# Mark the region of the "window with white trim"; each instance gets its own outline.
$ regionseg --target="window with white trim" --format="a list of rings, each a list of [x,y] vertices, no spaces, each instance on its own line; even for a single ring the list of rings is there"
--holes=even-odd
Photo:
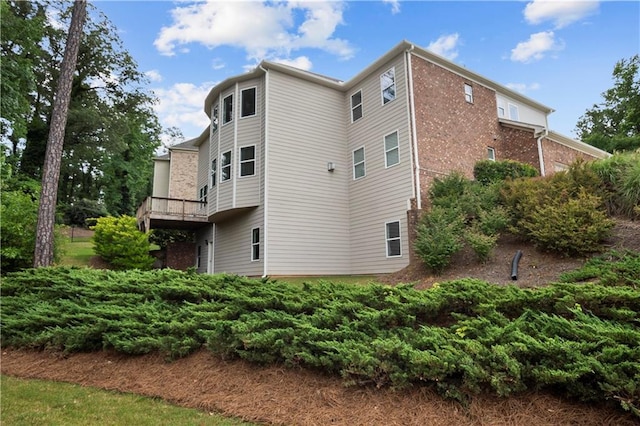
[[[487,147],[487,159],[492,161],[496,161],[495,150],[493,147]]]
[[[233,119],[233,94],[229,95],[223,99],[223,124],[225,124],[232,121]]]
[[[214,132],[217,130],[219,122],[219,109],[218,105],[213,106],[212,115],[212,132]]]
[[[355,122],[363,116],[362,94],[361,90],[351,96],[351,104],[352,122]]]
[[[365,176],[366,171],[365,168],[365,147],[360,148],[353,151],[353,176],[354,180]]]
[[[251,232],[251,261],[256,261],[260,259],[260,228],[253,228]]]
[[[217,180],[217,159],[213,159],[211,163],[211,184],[212,188],[216,186]]]
[[[202,248],[202,246],[198,245],[197,247],[196,266],[198,268],[200,268],[201,264]]]
[[[204,186],[200,188],[199,193],[199,201],[202,203],[207,203],[208,189],[208,185],[204,185]]]
[[[240,147],[240,153],[239,157],[240,163],[240,177],[251,176],[255,175],[255,145],[251,145],[253,146]]]
[[[387,168],[399,163],[399,146],[398,133],[397,131],[388,135],[384,137],[385,159],[385,167]]]
[[[498,109],[498,116],[501,117],[505,117],[505,108],[501,106],[499,106]]]
[[[231,179],[231,161],[232,155],[231,151],[227,151],[221,155],[221,176],[220,181],[223,182],[227,181]]]
[[[241,90],[241,117],[247,117],[256,115],[256,87]]]
[[[396,97],[395,71],[395,68],[391,68],[380,76],[380,80],[382,96],[383,105],[389,102],[394,100]]]
[[[473,103],[473,88],[472,86],[468,84],[464,84],[464,90],[465,98],[466,102],[471,103]]]
[[[509,117],[511,120],[518,121],[519,119],[519,115],[518,106],[513,104],[508,104],[509,113]]]
[[[386,240],[386,253],[387,257],[398,257],[402,255],[401,248],[400,225],[399,220],[394,222],[388,222],[385,224]]]

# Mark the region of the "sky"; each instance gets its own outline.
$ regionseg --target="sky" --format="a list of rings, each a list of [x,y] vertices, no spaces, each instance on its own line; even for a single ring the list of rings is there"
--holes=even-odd
[[[114,24],[126,49],[149,79],[149,87],[159,99],[156,110],[163,128],[178,127],[186,139],[198,136],[208,125],[203,102],[210,89],[225,79],[252,70],[263,58],[347,81],[403,40],[431,50],[454,62],[554,109],[549,118],[550,129],[575,138],[575,125],[584,112],[603,100],[602,93],[614,85],[612,74],[616,62],[640,53],[640,1],[550,0],[507,1],[318,1],[183,1],[126,1],[92,0],[92,4]]]

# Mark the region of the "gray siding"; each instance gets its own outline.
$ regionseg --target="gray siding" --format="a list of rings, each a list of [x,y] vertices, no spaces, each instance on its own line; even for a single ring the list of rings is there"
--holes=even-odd
[[[198,273],[206,273],[208,264],[209,256],[209,242],[212,241],[212,226],[205,226],[196,232],[196,244],[194,255],[194,264]],[[200,254],[198,259],[198,253]]]
[[[238,88],[237,129],[237,147],[234,160],[237,166],[234,179],[237,179],[236,186],[236,190],[235,207],[240,207],[257,206],[260,201],[260,162],[256,160],[259,155],[262,142],[262,122],[261,117],[263,113],[261,106],[262,92],[261,88],[263,79],[253,79],[241,83]],[[240,177],[240,149],[245,146],[251,146],[255,146],[256,162],[255,175],[251,176]],[[256,116],[240,118],[240,105],[242,89],[256,87]]]
[[[272,275],[285,274],[339,274],[350,273],[349,208],[347,179],[350,175],[350,165],[345,160],[347,156],[345,124],[344,94],[338,91],[289,76],[270,70],[268,77],[268,91],[269,101],[267,114],[268,158],[266,169],[268,184],[266,220],[268,231],[267,273]],[[334,172],[327,172],[327,162],[333,162],[337,165]]]
[[[226,272],[249,276],[263,276],[264,246],[263,237],[264,233],[263,224],[263,208],[257,208],[236,215],[231,219],[215,224],[214,228],[215,238],[214,273]],[[251,261],[251,232],[253,228],[260,228],[260,261]]]
[[[199,149],[198,154],[198,162],[197,183],[198,193],[195,194],[194,199],[199,199],[199,189],[207,185],[208,187],[208,191],[207,198],[209,204],[211,201],[211,196],[213,192],[212,188],[210,187],[209,176],[209,157],[210,141],[206,139],[202,144]],[[208,206],[203,206],[202,209],[204,214],[204,209]]]
[[[352,124],[350,115],[347,122],[349,171],[349,181],[351,244],[351,274],[393,272],[409,264],[409,253],[407,221],[408,200],[413,197],[412,182],[411,142],[408,116],[407,79],[404,55],[399,55],[396,59],[375,71],[345,95],[344,103],[350,112],[350,103],[351,95],[361,89],[363,102],[363,117]],[[386,248],[385,222],[400,221],[401,227],[402,257],[387,257]],[[398,131],[400,163],[385,169],[384,136]],[[381,97],[380,75],[393,67],[395,67],[396,99],[383,105]],[[352,170],[352,152],[361,147],[365,147],[365,158],[366,176],[354,181]]]

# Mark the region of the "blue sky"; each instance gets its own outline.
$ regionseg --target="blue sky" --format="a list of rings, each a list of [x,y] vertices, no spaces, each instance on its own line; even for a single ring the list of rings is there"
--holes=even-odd
[[[550,128],[572,137],[578,119],[586,110],[602,100],[601,93],[613,86],[612,71],[616,62],[640,53],[640,2],[549,0],[474,2],[449,1],[133,1],[95,0],[91,3],[114,23],[126,48],[137,62],[140,70],[148,74],[151,88],[161,101],[156,110],[164,127],[178,127],[187,138],[198,136],[208,124],[203,108],[204,98],[211,88],[222,80],[249,71],[263,59],[282,62],[331,77],[348,80],[402,40],[427,48],[490,79],[520,92],[556,110],[549,118]]]

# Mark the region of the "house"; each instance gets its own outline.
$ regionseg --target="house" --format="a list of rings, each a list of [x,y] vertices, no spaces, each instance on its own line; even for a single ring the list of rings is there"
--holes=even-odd
[[[232,77],[213,87],[204,102],[205,112],[211,119],[210,127],[191,143],[198,148],[197,175],[193,197],[206,202],[206,223],[199,222],[194,253],[198,272],[227,272],[253,276],[391,273],[408,265],[410,260],[410,237],[417,213],[426,206],[428,188],[433,179],[458,171],[471,178],[475,162],[485,159],[512,159],[533,165],[544,175],[562,169],[578,158],[592,159],[606,156],[606,152],[549,130],[547,117],[554,110],[405,40],[346,82],[265,60],[251,72]]]

